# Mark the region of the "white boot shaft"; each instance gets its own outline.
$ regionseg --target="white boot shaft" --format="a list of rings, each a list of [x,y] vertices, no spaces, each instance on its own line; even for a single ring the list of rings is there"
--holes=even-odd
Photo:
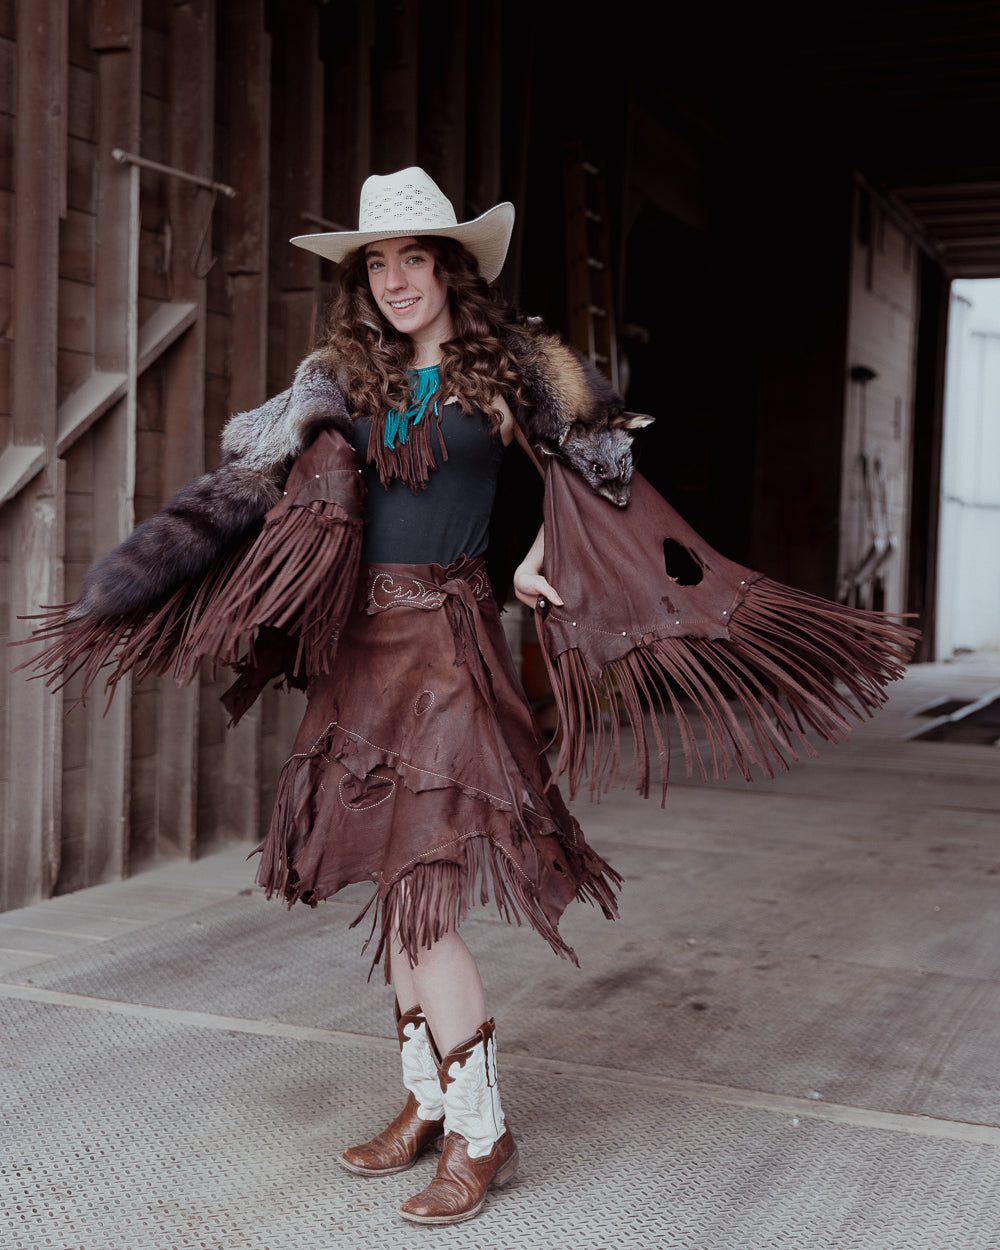
[[[469,1158],[479,1158],[488,1155],[505,1130],[505,1118],[500,1104],[494,1029],[491,1021],[482,1026],[477,1034],[451,1052],[443,1062],[441,1070],[441,1086],[444,1092],[445,1133],[457,1132],[467,1141]]]
[[[404,1087],[414,1095],[418,1105],[418,1116],[425,1120],[439,1120],[444,1113],[444,1102],[441,1090],[438,1068],[425,1018],[417,1008],[398,1018],[398,1030]]]

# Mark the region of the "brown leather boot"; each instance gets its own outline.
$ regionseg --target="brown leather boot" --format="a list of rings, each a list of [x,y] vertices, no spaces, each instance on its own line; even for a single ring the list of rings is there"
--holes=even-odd
[[[446,1139],[435,1177],[423,1191],[403,1204],[400,1210],[404,1218],[420,1223],[451,1224],[473,1218],[483,1207],[489,1186],[502,1186],[515,1174],[518,1164],[518,1149],[507,1127],[499,1099],[494,1024],[492,1020],[482,1025],[475,1035],[451,1051],[441,1064],[440,1078],[444,1101]]]
[[[436,1059],[426,1021],[418,1005],[401,1016],[397,1004],[395,1010],[403,1073],[403,1082],[409,1093],[404,1108],[388,1127],[367,1143],[346,1149],[338,1158],[338,1163],[348,1171],[365,1176],[386,1176],[405,1170],[412,1166],[420,1155],[443,1136],[443,1101]]]

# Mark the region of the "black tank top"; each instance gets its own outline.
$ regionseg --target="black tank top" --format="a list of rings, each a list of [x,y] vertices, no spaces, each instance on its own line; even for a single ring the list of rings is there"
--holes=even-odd
[[[447,404],[442,410],[441,430],[449,459],[443,458],[436,420],[429,409],[424,419],[431,422],[432,445],[438,468],[429,473],[427,488],[414,492],[406,482],[394,477],[387,488],[382,485],[376,467],[366,460],[371,424],[370,417],[353,420],[351,440],[357,454],[368,492],[365,503],[367,518],[361,557],[365,563],[451,564],[463,553],[471,558],[485,552],[489,537],[488,528],[504,446],[499,433],[491,433],[489,419],[481,412],[465,415],[457,404]]]

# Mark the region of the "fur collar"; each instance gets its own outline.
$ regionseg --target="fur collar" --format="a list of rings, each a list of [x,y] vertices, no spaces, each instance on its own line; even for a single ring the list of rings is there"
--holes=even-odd
[[[218,467],[187,484],[127,539],[89,570],[71,616],[104,618],[158,605],[182,582],[202,575],[212,563],[256,527],[279,498],[293,463],[325,428],[349,433],[350,417],[338,379],[337,361],[323,349],[307,357],[297,369],[291,388],[255,409],[232,416],[222,435],[223,460]],[[631,431],[652,419],[625,413],[622,398],[593,367],[553,336],[540,332],[527,350],[518,338],[525,402],[515,414],[536,453],[556,457],[580,474],[593,490],[621,507],[627,502],[632,474]]]
[[[622,506],[627,500],[632,473],[631,432],[652,419],[625,413],[623,399],[593,366],[551,334],[539,334],[528,353],[519,338],[510,340],[520,351],[521,378],[525,401],[514,414],[538,455],[553,455],[578,472],[596,492]],[[347,434],[350,418],[339,381],[338,361],[327,348],[309,355],[299,366],[290,389],[259,408],[233,417],[224,429],[222,446],[226,457],[241,463],[249,473],[277,474],[307,448],[320,428],[335,428]]]

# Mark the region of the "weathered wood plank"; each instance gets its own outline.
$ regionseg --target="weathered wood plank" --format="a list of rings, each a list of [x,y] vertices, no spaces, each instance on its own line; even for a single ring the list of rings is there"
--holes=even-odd
[[[223,125],[227,137],[225,177],[239,194],[226,208],[223,237],[230,309],[226,406],[230,412],[250,409],[266,399],[268,325],[271,93],[271,39],[265,30],[265,0],[253,0],[245,5],[223,7],[219,37],[236,71],[228,74],[222,99]],[[259,824],[261,752],[261,710],[255,706],[236,729],[224,733],[220,745],[221,759],[213,761],[207,751],[201,757],[203,806],[199,825],[207,839],[253,838]],[[211,724],[216,726],[223,711],[217,702],[218,684],[202,689],[207,717],[209,699],[213,703]],[[216,439],[220,430],[214,425],[205,431]]]
[[[470,55],[477,71],[470,81],[469,102],[469,160],[466,211],[478,216],[500,200],[500,137],[503,128],[502,99],[502,18],[500,4],[493,0],[486,0],[482,5],[476,6],[471,30]],[[461,220],[463,206],[459,205],[458,209]]]
[[[90,45],[96,51],[110,51],[134,49],[139,35],[139,17],[142,10],[131,0],[91,0],[90,11],[91,16]]]
[[[356,226],[360,191],[364,179],[375,170],[372,161],[372,54],[375,36],[375,0],[358,0],[354,4],[333,6],[323,11],[328,47],[326,55],[327,62],[324,149],[324,210],[328,217],[351,226]]]
[[[35,5],[18,5],[15,183],[17,194],[14,213],[19,269],[13,300],[14,328],[11,431],[15,444],[45,448],[46,462],[11,507],[10,517],[18,538],[10,580],[10,616],[24,615],[46,602],[59,602],[62,589],[62,527],[63,473],[53,454],[56,422],[59,220],[65,206],[65,169],[67,66],[67,12],[61,0],[40,0]],[[9,787],[0,876],[0,906],[10,908],[50,895],[58,874],[61,791],[60,706],[43,684],[18,678],[10,683],[7,705],[8,775],[18,783]],[[53,153],[60,164],[37,160],[38,152]]]
[[[127,373],[93,370],[69,393],[59,406],[57,428],[57,450],[61,456],[111,407],[125,396],[127,389]],[[142,375],[197,319],[197,306],[190,301],[159,305],[139,328],[138,372]]]
[[[172,234],[170,288],[174,297],[192,303],[198,311],[192,325],[164,358],[163,401],[162,489],[164,497],[204,469],[204,377],[206,365],[206,267],[211,261],[210,246],[213,193],[176,178],[166,178],[166,206]],[[207,178],[213,177],[214,125],[215,4],[211,0],[195,0],[182,6],[169,6],[167,33],[168,163],[176,169]],[[199,686],[195,682],[180,688],[168,678],[159,682],[159,747],[156,770],[158,801],[155,850],[157,859],[179,854],[193,859],[197,852]],[[207,229],[209,251],[200,250]]]
[[[106,39],[99,35],[95,166],[96,249],[95,276],[94,366],[104,372],[126,373],[129,317],[129,174],[110,157],[114,146],[133,147],[139,143],[141,70],[141,7],[137,0],[110,0],[94,12],[104,15],[112,28]],[[85,845],[81,872],[87,884],[123,877],[128,871],[128,828],[130,808],[131,712],[130,687],[125,682],[105,716],[101,699],[91,700],[86,709],[90,760],[101,760],[100,767],[89,767],[85,796],[75,796],[86,808]],[[91,432],[93,474],[92,517],[94,539],[92,559],[119,543],[131,530],[134,518],[134,429],[128,404],[123,399],[109,407]]]
[[[376,40],[378,52],[373,68],[372,91],[372,158],[374,171],[385,173],[414,165],[417,160],[419,56],[419,7],[415,0],[405,0],[398,4],[377,6]],[[441,62],[440,73],[449,73],[452,67]]]
[[[0,455],[0,505],[14,498],[25,485],[46,465],[49,453],[45,444],[9,444]]]
[[[88,140],[70,136],[68,140],[67,157],[67,203],[69,208],[92,214],[95,210],[94,144]]]
[[[315,7],[303,0],[287,0],[287,16],[274,36],[274,64],[280,87],[272,95],[274,110],[272,121],[272,194],[276,211],[272,217],[276,232],[272,242],[272,262],[280,289],[316,289],[319,273],[319,259],[309,252],[288,245],[288,238],[307,231],[302,212],[320,213],[322,205],[323,66],[317,57],[318,21]]]
[[[437,3],[420,5],[420,66],[439,64],[449,67],[445,73],[420,75],[420,121],[418,163],[429,172],[450,200],[460,208],[466,201],[466,130],[468,111],[466,106],[467,74],[468,5],[459,0],[438,0]]]

